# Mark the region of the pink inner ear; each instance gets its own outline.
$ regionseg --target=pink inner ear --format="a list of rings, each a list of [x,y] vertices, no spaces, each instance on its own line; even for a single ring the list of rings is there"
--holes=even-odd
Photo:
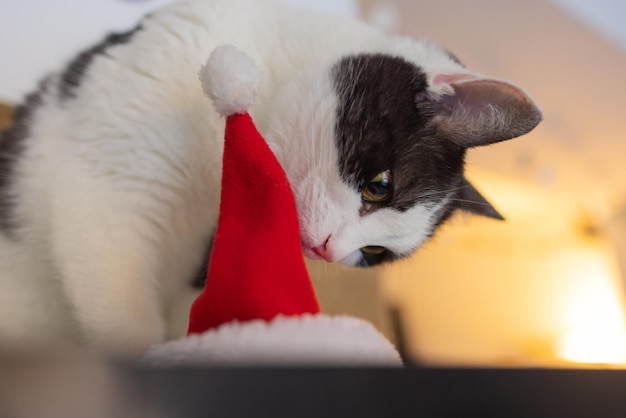
[[[444,75],[439,75],[434,78],[434,85],[447,84],[452,84],[459,81],[464,80],[472,79],[476,78],[475,75],[469,74],[451,74],[447,75],[443,74]]]

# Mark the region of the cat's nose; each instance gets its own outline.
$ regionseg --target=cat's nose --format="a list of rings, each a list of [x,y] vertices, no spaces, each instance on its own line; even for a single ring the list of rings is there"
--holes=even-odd
[[[315,247],[312,248],[312,251],[318,256],[328,262],[332,262],[332,255],[328,247],[328,243],[331,237],[330,235],[329,235],[323,244],[319,246]]]

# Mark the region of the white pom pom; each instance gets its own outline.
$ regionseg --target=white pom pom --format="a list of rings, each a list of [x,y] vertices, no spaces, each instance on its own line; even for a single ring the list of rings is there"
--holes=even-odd
[[[231,45],[224,45],[215,49],[210,56],[206,64],[200,70],[199,75],[205,94],[212,99],[217,111],[224,117],[237,113],[244,113],[254,104],[261,81],[261,70],[248,55]]]

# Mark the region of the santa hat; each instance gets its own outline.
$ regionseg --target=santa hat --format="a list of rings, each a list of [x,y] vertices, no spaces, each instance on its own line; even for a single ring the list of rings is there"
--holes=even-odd
[[[289,182],[280,164],[256,128],[247,110],[253,105],[261,83],[261,73],[250,57],[232,46],[223,46],[216,49],[199,73],[205,93],[212,99],[217,111],[226,118],[219,220],[204,290],[192,305],[187,338],[155,347],[146,355],[146,361],[153,364],[324,364],[356,364],[401,365],[397,351],[370,323],[351,317],[331,317],[321,314],[302,254],[296,206]]]

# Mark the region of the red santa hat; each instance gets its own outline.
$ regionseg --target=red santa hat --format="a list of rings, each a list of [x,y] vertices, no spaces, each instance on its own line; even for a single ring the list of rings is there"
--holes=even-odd
[[[212,99],[217,111],[226,118],[219,222],[212,251],[205,289],[192,305],[187,338],[152,348],[144,359],[153,364],[310,364],[362,364],[401,365],[397,351],[372,325],[362,320],[345,316],[332,317],[321,314],[302,254],[296,206],[289,182],[280,164],[256,128],[247,110],[254,104],[261,80],[261,72],[248,55],[233,47],[225,45],[216,49],[199,73],[205,93]]]
[[[257,130],[245,108],[253,103],[260,81],[259,70],[247,56],[233,47],[220,48],[201,71],[205,92],[213,99],[217,109],[226,119],[222,175],[222,184],[219,219],[205,289],[192,306],[188,333],[198,333],[234,320],[245,321],[256,319],[270,320],[279,315],[319,314],[319,308],[302,255],[296,205],[285,173],[267,144]],[[240,72],[233,76],[233,70],[238,68]]]

